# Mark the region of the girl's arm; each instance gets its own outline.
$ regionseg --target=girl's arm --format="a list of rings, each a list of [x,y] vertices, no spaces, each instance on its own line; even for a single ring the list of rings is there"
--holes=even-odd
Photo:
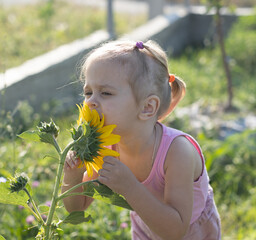
[[[126,166],[114,158],[106,158],[103,169],[99,173],[100,175],[99,180],[103,183],[107,185],[115,191],[123,195],[134,210],[148,226],[151,230],[164,239],[173,239],[171,240],[181,239],[185,235],[189,225],[192,213],[193,201],[193,183],[195,178],[194,174],[197,170],[198,166],[202,167],[201,160],[197,152],[189,141],[183,137],[177,137],[171,145],[166,157],[165,164],[165,183],[164,202],[158,200],[155,196],[150,193],[144,185],[140,183]]]
[[[92,178],[87,177],[86,168],[84,167],[78,168],[79,164],[80,164],[81,160],[75,158],[75,154],[74,153],[70,151],[66,159],[64,166],[64,175],[63,182],[61,190],[62,193],[74,186],[82,182],[88,181],[94,179],[98,178],[98,174],[94,171]],[[81,195],[77,195],[73,196],[70,196],[63,199],[63,202],[65,207],[68,212],[79,211],[83,211],[90,205],[93,200],[94,199]],[[84,187],[80,187],[76,189],[72,192],[82,192]]]

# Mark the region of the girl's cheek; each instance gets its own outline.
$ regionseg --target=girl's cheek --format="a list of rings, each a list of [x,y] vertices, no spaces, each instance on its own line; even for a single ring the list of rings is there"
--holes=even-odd
[[[105,121],[104,125],[113,125],[111,124],[117,125],[115,121],[111,121],[111,119],[107,119],[107,121],[105,117]]]
[[[111,123],[114,116],[113,116],[111,111],[107,110],[104,110],[103,115],[104,113],[104,117],[105,125],[114,124],[112,123]]]

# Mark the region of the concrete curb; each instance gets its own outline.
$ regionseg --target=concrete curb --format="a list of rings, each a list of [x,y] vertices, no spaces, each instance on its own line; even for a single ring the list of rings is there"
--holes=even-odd
[[[77,81],[77,68],[79,63],[86,53],[100,44],[110,39],[109,34],[105,31],[98,31],[87,37],[59,47],[56,49],[26,62],[20,66],[15,68],[9,69],[3,74],[0,74],[0,91],[4,89],[4,95],[0,95],[0,102],[4,101],[6,110],[12,110],[15,108],[19,101],[27,100],[37,113],[39,108],[40,109],[43,102],[59,101],[62,106],[63,110],[67,107],[69,107],[80,101],[79,96],[81,92],[80,88],[81,84],[79,82],[69,85],[73,81]]]
[[[0,103],[5,102],[0,106],[5,105],[6,110],[13,110],[19,101],[27,100],[37,113],[44,102],[56,101],[58,106],[59,112],[63,112],[68,108],[82,101],[81,93],[82,89],[77,77],[77,67],[83,56],[98,45],[109,40],[110,38],[109,34],[104,31],[98,31],[85,38],[60,47],[50,52],[26,62],[19,67],[7,70],[4,74],[0,74],[0,91],[4,89],[6,94],[0,95]],[[210,39],[214,39],[215,30],[215,26],[212,15],[197,14],[181,11],[174,14],[158,16],[132,32],[121,37],[120,39],[140,40],[144,41],[151,39],[156,41],[169,53],[175,55],[180,54],[184,48],[190,45],[194,46],[203,45],[205,38]],[[232,15],[223,15],[224,25],[224,31],[226,34],[238,16]],[[73,84],[69,83],[76,82]]]

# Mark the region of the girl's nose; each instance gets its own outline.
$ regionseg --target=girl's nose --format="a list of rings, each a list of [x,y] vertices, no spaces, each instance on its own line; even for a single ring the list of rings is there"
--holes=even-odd
[[[90,109],[94,109],[98,107],[98,103],[94,96],[93,95],[88,99],[89,98],[85,99],[85,100]]]

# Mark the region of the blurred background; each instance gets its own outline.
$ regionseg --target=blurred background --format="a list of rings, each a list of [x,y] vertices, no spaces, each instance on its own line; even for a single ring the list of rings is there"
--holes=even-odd
[[[205,154],[206,164],[215,194],[216,203],[222,219],[223,240],[241,239],[246,240],[256,239],[256,224],[255,220],[256,208],[256,147],[256,0],[250,0],[185,0],[181,1],[175,0],[144,1],[106,0],[0,0],[0,183],[16,172],[26,172],[30,178],[30,183],[36,202],[47,205],[50,200],[57,165],[54,152],[45,145],[24,142],[17,138],[17,134],[29,129],[35,129],[40,121],[49,121],[52,117],[62,130],[58,140],[63,147],[70,141],[71,137],[69,130],[79,116],[75,104],[82,102],[82,85],[79,80],[79,71],[81,60],[86,53],[103,42],[115,39],[126,38],[145,41],[149,38],[158,41],[168,55],[170,72],[182,77],[187,85],[187,94],[177,108],[163,123],[189,133],[197,139]],[[129,211],[97,202],[88,210],[93,218],[92,222],[75,226],[66,225],[61,234],[61,239],[130,239]],[[7,239],[34,239],[38,229],[35,221],[23,207],[0,204],[0,234]],[[64,208],[59,208],[59,217],[68,215]]]

